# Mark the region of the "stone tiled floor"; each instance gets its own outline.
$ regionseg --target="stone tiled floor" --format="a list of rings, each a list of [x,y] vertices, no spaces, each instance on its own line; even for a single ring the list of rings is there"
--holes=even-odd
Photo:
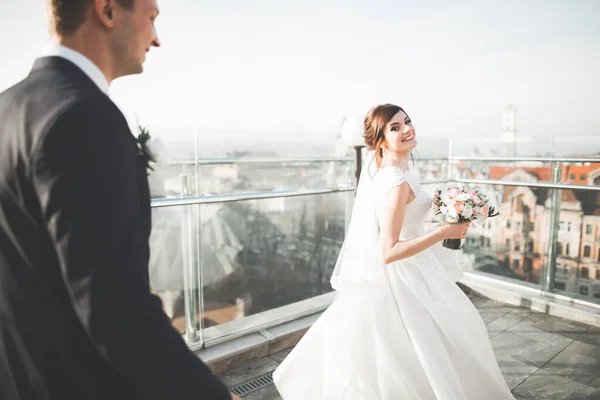
[[[587,325],[516,307],[479,297],[471,297],[486,325],[501,369],[516,399],[600,399],[600,328]],[[220,376],[230,387],[254,377],[274,370],[289,351],[287,351],[254,362],[231,371]],[[262,400],[276,400],[281,399],[272,385],[261,390],[247,395],[243,399]]]

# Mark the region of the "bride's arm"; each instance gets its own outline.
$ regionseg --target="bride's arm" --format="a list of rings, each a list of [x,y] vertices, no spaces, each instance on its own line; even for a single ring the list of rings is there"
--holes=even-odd
[[[425,250],[440,241],[447,238],[464,238],[467,229],[470,223],[446,224],[438,228],[433,231],[415,239],[403,241],[399,240],[400,235],[402,228],[406,206],[409,202],[412,193],[407,181],[392,188],[388,194],[387,213],[381,221],[380,242],[382,247],[383,259],[386,264],[413,256]]]

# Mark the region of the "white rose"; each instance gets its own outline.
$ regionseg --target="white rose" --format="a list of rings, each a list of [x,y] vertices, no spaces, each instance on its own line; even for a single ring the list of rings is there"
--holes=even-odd
[[[449,217],[456,218],[458,218],[458,214],[456,210],[453,206],[451,208],[450,205],[447,209],[447,213]]]
[[[470,219],[473,214],[473,210],[471,206],[467,204],[466,204],[464,209],[461,214],[465,219]]]
[[[463,202],[464,202],[470,199],[470,195],[467,193],[462,193],[458,195],[457,200]]]

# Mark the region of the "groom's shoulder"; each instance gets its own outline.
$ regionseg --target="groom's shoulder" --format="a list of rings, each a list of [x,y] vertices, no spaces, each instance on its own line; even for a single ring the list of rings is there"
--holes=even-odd
[[[27,160],[35,158],[42,148],[49,146],[55,147],[52,143],[63,143],[70,147],[83,143],[87,148],[96,144],[103,145],[100,136],[108,140],[111,136],[120,143],[129,140],[131,135],[126,119],[115,104],[100,90],[95,87],[77,82],[61,75],[44,73],[45,74],[32,74],[12,87],[0,94],[0,158],[10,159],[21,158]]]
[[[45,112],[60,112],[76,105],[83,107],[87,105],[101,113],[109,109],[117,112],[118,109],[108,96],[107,96],[92,83],[75,79],[58,71],[43,71],[31,72],[27,77],[0,94],[0,113],[9,107],[11,110],[26,109],[37,112],[36,113],[28,112],[30,119],[38,116],[42,119]]]
[[[29,129],[21,134],[36,136],[51,128],[58,119],[68,119],[74,122],[81,121],[87,121],[91,123],[127,125],[125,118],[111,99],[95,86],[86,82],[81,82],[68,76],[50,71],[44,71],[36,73],[32,73],[24,79],[0,94],[0,130],[14,126],[23,126],[23,121]]]

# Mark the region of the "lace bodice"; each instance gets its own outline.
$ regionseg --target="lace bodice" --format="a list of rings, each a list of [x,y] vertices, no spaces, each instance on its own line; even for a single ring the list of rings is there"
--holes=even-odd
[[[409,240],[424,235],[424,220],[432,205],[432,200],[426,192],[421,189],[419,173],[416,169],[403,170],[397,167],[390,166],[388,167],[380,168],[373,177],[373,183],[375,194],[375,203],[377,218],[380,226],[382,224],[382,220],[387,214],[385,211],[389,205],[387,201],[387,195],[392,188],[399,185],[404,182],[408,183],[416,197],[406,207],[403,225],[400,237],[401,240]]]

